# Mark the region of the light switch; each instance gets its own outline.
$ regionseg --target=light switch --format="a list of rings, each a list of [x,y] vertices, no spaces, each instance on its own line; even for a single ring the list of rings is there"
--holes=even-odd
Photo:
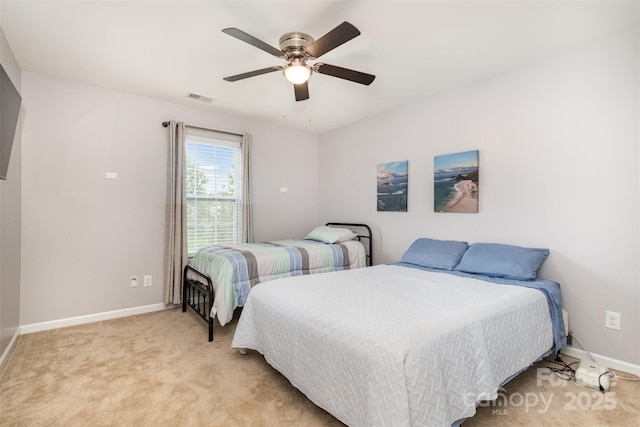
[[[118,179],[118,173],[116,172],[105,172],[105,179],[114,180]]]

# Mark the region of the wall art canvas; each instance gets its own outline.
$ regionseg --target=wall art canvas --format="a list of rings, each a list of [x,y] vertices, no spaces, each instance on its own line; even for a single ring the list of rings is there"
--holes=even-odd
[[[469,151],[437,156],[434,157],[434,212],[457,212],[478,213],[479,173],[479,150]]]
[[[408,161],[402,161],[380,164],[377,167],[377,211],[384,211],[407,212],[408,173]]]

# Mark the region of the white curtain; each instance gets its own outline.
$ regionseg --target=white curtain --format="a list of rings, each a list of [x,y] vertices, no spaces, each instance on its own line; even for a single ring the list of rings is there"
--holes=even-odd
[[[184,162],[185,148],[185,124],[181,122],[170,121],[168,125],[167,184],[167,199],[165,229],[164,276],[164,304],[181,304],[182,277],[183,270],[188,262],[186,229],[186,179]]]
[[[244,132],[243,136],[242,147],[242,170],[243,174],[242,185],[242,230],[241,237],[243,243],[249,243],[253,242],[253,226],[252,211],[251,188],[250,157],[252,138],[250,134]]]

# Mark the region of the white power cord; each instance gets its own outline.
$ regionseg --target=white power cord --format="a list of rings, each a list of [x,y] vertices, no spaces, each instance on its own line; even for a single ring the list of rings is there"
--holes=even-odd
[[[576,340],[588,355],[594,363],[597,363],[595,359],[591,353],[577,337],[573,332],[570,332],[571,337]]]

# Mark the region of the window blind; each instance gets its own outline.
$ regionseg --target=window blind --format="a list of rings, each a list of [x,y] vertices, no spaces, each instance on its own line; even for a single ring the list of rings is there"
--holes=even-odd
[[[208,136],[199,131],[197,135],[189,129],[185,143],[186,159],[187,243],[189,255],[193,255],[200,248],[212,245],[229,245],[239,243],[241,238],[242,202],[241,142],[233,140],[233,136],[224,135],[224,139],[212,131]]]

